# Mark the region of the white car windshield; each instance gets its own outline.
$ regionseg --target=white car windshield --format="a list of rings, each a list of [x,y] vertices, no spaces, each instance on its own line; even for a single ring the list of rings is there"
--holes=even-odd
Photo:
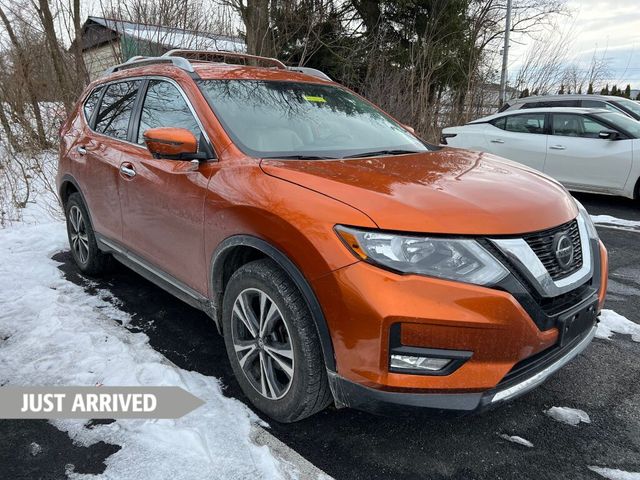
[[[624,98],[621,98],[611,102],[615,105],[621,106],[621,107],[632,112],[638,116],[640,116],[640,103],[635,102]]]
[[[434,149],[420,140],[395,121],[367,102],[343,89],[335,86],[300,82],[249,80],[204,80],[199,82],[199,86],[225,129],[236,144],[245,153],[256,157],[269,158],[312,159],[343,158],[423,152]]]
[[[612,125],[617,129],[632,136],[634,138],[640,138],[640,122],[622,114],[611,112],[606,113],[600,113],[592,115],[596,118],[600,119]]]

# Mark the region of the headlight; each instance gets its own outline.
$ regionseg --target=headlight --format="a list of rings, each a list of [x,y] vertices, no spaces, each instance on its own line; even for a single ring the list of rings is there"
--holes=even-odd
[[[583,220],[587,229],[588,234],[590,238],[595,239],[600,239],[596,228],[589,214],[584,207],[579,201],[574,198],[574,200],[579,211],[579,215]]]
[[[400,272],[422,275],[481,285],[490,285],[498,282],[508,275],[507,269],[476,241],[471,239],[453,239],[392,234],[381,231],[362,230],[336,225],[336,231],[356,256],[370,263]]]

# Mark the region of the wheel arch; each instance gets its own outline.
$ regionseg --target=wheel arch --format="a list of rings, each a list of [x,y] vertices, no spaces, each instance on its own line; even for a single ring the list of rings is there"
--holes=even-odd
[[[60,185],[58,193],[63,209],[66,209],[66,204],[70,195],[73,193],[78,193],[80,196],[87,212],[89,219],[90,224],[93,229],[93,223],[90,210],[88,204],[84,195],[78,183],[74,177],[69,174],[65,174],[60,182]]]
[[[210,279],[210,295],[216,322],[221,327],[222,300],[226,285],[233,272],[242,265],[261,258],[269,258],[277,263],[289,276],[303,296],[311,313],[318,335],[326,368],[334,372],[336,371],[336,365],[332,341],[324,314],[319,302],[311,286],[295,263],[283,252],[263,239],[249,235],[235,235],[222,241],[211,256]]]

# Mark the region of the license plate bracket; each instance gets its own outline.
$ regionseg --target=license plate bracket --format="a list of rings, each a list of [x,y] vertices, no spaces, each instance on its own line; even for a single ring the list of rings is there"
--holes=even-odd
[[[578,337],[591,329],[595,325],[597,316],[597,301],[594,301],[582,308],[560,317],[558,321],[558,327],[560,334],[560,346],[562,347],[570,343]]]

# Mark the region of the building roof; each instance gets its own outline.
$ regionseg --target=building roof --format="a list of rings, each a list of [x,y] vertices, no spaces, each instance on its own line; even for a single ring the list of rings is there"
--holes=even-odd
[[[96,47],[114,40],[121,35],[164,46],[169,49],[173,48],[235,51],[245,51],[246,47],[241,38],[213,34],[208,32],[188,30],[158,25],[138,23],[108,18],[89,16],[83,27],[83,50]]]

